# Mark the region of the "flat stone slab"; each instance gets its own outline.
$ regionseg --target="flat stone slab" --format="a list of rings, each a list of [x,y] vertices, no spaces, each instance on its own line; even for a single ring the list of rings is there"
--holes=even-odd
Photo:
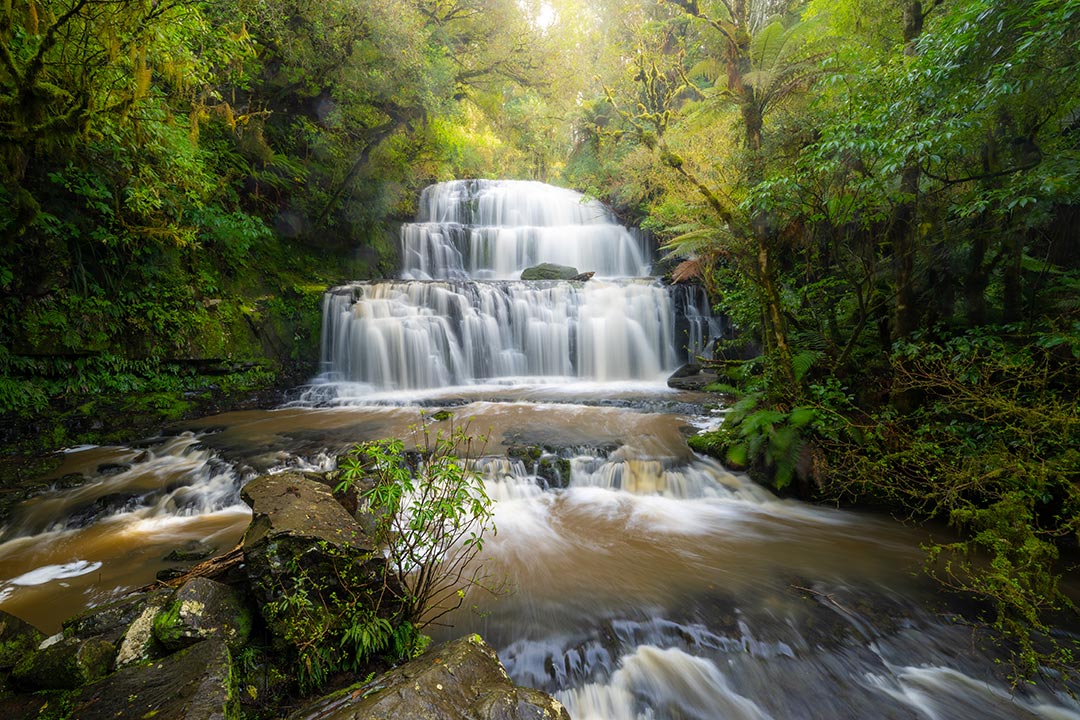
[[[359,684],[325,697],[289,716],[289,720],[462,720],[571,720],[568,712],[556,699],[540,691],[515,685],[506,673],[493,648],[475,634],[439,646],[365,684]]]

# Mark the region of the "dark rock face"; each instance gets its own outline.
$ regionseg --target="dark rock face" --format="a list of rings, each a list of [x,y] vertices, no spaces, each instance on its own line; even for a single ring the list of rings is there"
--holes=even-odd
[[[540,280],[570,280],[579,275],[578,269],[570,266],[566,266],[550,263],[540,263],[542,264],[527,268],[521,272],[521,280],[525,281]]]
[[[709,371],[694,363],[689,363],[676,370],[667,380],[667,385],[672,388],[684,390],[700,391],[708,385],[718,382],[718,376],[714,373]]]
[[[247,640],[251,626],[251,619],[237,592],[225,585],[203,577],[195,577],[179,588],[171,603],[162,611],[157,614],[153,621],[153,635],[167,650],[177,650],[207,639],[223,639],[232,649],[237,649]]]
[[[143,613],[149,604],[160,607],[172,591],[156,591],[153,593],[131,596],[91,608],[65,621],[63,625],[65,635],[80,638],[100,637],[114,644],[119,644],[133,621]]]
[[[111,643],[99,637],[89,639],[63,638],[23,657],[13,669],[12,678],[19,687],[31,690],[50,689],[73,689],[106,676],[110,670],[116,653],[116,647]]]
[[[396,668],[368,683],[357,685],[321,699],[289,716],[291,720],[461,720],[571,720],[565,708],[552,697],[539,691],[514,685],[506,674],[494,650],[476,634],[433,648],[420,657]]]
[[[122,669],[106,678],[81,689],[71,701],[73,709],[70,717],[82,720],[114,720],[118,718],[162,718],[192,720],[224,720],[235,716],[235,693],[230,677],[230,654],[224,642],[217,640],[207,640],[146,665],[138,665]]]
[[[337,604],[335,597],[355,598],[367,594],[372,608],[380,607],[378,597],[393,598],[397,592],[384,592],[385,560],[358,523],[334,498],[329,486],[311,480],[298,473],[283,473],[260,477],[244,486],[240,494],[253,511],[253,518],[244,537],[243,548],[250,588],[272,633],[279,638],[288,637],[289,612],[270,612],[267,606],[303,587],[308,599],[329,608]],[[392,613],[385,600],[380,614]]]

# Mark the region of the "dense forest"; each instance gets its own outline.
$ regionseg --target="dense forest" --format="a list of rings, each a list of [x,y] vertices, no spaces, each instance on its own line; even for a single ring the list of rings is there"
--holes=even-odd
[[[1076,614],[1058,579],[1072,565],[1080,530],[1080,0],[320,0],[135,0],[7,0],[0,8],[0,401],[7,440],[43,449],[82,440],[104,407],[171,418],[230,392],[286,381],[288,368],[314,372],[321,291],[333,281],[395,273],[395,221],[411,217],[421,187],[456,176],[536,178],[586,191],[657,237],[670,281],[702,283],[740,334],[712,360],[734,405],[722,428],[692,442],[777,488],[810,498],[868,505],[953,525],[961,540],[928,547],[928,570],[950,588],[976,599],[1012,642],[1017,671],[1030,676],[1046,661],[1066,670],[1073,662],[1068,645],[1044,637],[1061,613]]]

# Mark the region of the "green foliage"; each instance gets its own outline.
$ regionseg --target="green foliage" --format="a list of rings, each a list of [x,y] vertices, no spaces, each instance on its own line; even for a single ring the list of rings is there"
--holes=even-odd
[[[780,491],[788,490],[794,480],[820,482],[819,456],[817,449],[819,439],[836,437],[849,431],[844,416],[852,410],[851,397],[834,377],[821,384],[811,384],[803,403],[789,409],[782,409],[768,402],[761,389],[767,376],[757,374],[752,380],[746,377],[762,364],[762,357],[728,369],[732,379],[744,387],[749,387],[725,415],[723,423],[719,429],[692,437],[689,444],[696,450],[719,457],[733,467],[748,469],[765,483]],[[813,354],[805,353],[795,358],[800,379],[810,368]],[[736,386],[729,386],[726,390],[737,390]]]
[[[419,459],[414,467],[400,439],[363,443],[353,447],[341,464],[341,482],[337,490],[349,489],[364,479],[373,483],[361,496],[378,517],[374,539],[388,547],[389,569],[394,574],[405,617],[420,630],[461,606],[468,588],[481,587],[486,578],[478,558],[486,535],[494,532],[491,504],[480,475],[468,466],[469,459],[475,457],[485,439],[469,435],[466,427],[450,425],[449,429],[433,431],[426,421],[415,429]]]
[[[1080,436],[1080,414],[1074,391],[1078,381],[1074,354],[1062,351],[1073,343],[1059,336],[1076,334],[1076,327],[1045,326],[1036,330],[1004,325],[940,337],[927,333],[899,346],[893,359],[898,392],[917,393],[923,400],[915,411],[902,414],[887,408],[861,420],[849,415],[849,423],[862,425],[859,433],[823,439],[833,466],[825,490],[836,495],[883,501],[917,515],[942,518],[956,529],[960,538],[928,544],[928,570],[948,587],[987,603],[986,621],[1009,642],[1015,682],[1038,675],[1044,666],[1068,672],[1073,648],[1067,640],[1048,640],[1050,618],[1060,611],[1077,612],[1058,584],[1062,571],[1058,546],[1080,538],[1080,479],[1076,438]],[[1041,347],[1045,337],[1054,337],[1053,350]]]
[[[331,573],[314,574],[296,564],[289,568],[293,586],[281,588],[280,597],[264,606],[263,613],[276,633],[294,652],[297,685],[303,694],[321,688],[335,672],[358,672],[383,656],[394,662],[420,652],[426,643],[417,626],[402,617],[390,615],[380,602],[382,590],[373,586],[366,567],[357,565],[352,557],[336,556],[332,548],[326,547],[319,550],[333,565]]]
[[[542,72],[556,50],[533,41],[538,30],[527,23],[527,9],[512,0],[415,4],[403,0],[251,3],[245,0],[134,2],[64,0],[44,5],[18,0],[0,11],[0,345],[23,361],[0,368],[0,412],[40,417],[49,406],[80,405],[108,393],[155,393],[155,372],[180,380],[172,386],[203,397],[210,381],[189,381],[183,362],[233,364],[284,360],[310,362],[317,347],[318,306],[304,287],[390,273],[396,262],[386,216],[407,213],[421,186],[456,171],[473,175],[530,174],[532,167],[554,165],[559,143],[550,120],[533,116],[544,108]],[[132,372],[73,367],[89,358],[141,365]],[[512,147],[508,137],[537,148],[531,155]]]

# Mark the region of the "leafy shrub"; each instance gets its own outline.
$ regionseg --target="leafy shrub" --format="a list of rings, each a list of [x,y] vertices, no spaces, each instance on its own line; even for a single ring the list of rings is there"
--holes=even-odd
[[[388,548],[389,570],[397,581],[387,586],[400,587],[405,619],[420,629],[436,621],[461,606],[467,589],[484,583],[483,567],[477,560],[487,533],[494,533],[491,504],[480,476],[467,463],[486,439],[470,436],[464,426],[433,432],[426,422],[417,429],[417,463],[413,465],[401,439],[361,443],[352,448],[341,465],[341,482],[337,490],[347,490],[364,479],[373,482],[361,495],[378,517],[374,539]]]

